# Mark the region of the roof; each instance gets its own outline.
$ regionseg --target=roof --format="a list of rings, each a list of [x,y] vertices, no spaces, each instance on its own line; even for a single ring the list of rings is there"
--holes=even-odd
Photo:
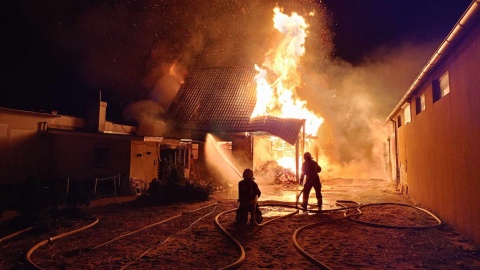
[[[190,71],[184,82],[181,86],[168,111],[168,115],[177,123],[180,129],[193,130],[203,132],[217,133],[254,132],[265,132],[278,137],[294,145],[305,120],[301,119],[289,119],[270,116],[257,117],[250,119],[256,104],[256,84],[254,78],[258,73],[254,68],[240,67],[230,67],[196,68]]]
[[[26,114],[31,114],[48,117],[62,117],[53,111],[51,112],[38,112],[30,111],[15,109],[10,108],[0,107],[0,110],[3,110],[15,113]]]
[[[467,9],[446,38],[439,47],[414,81],[395,108],[387,117],[386,122],[387,122],[398,112],[405,101],[409,99],[422,84],[429,74],[445,56],[451,49],[465,34],[470,27],[474,26],[478,26],[478,20],[480,16],[480,0],[474,0]]]

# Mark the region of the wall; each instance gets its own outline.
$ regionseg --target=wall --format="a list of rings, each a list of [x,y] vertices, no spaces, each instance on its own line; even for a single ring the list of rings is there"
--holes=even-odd
[[[400,162],[407,162],[407,169],[409,194],[423,206],[437,214],[446,222],[454,226],[457,230],[477,243],[480,243],[480,197],[478,193],[480,189],[480,136],[480,72],[478,66],[480,62],[480,26],[473,31],[458,44],[437,67],[412,99],[412,122],[400,128],[398,134],[399,154]],[[443,74],[448,69],[450,82],[450,93],[433,104],[432,80]],[[426,93],[426,110],[416,115],[415,110],[415,97],[422,93]]]
[[[158,176],[159,146],[157,142],[131,141],[130,168],[130,179],[134,178],[141,179],[145,184],[145,188],[148,188],[151,181]]]
[[[253,169],[253,161],[252,136],[232,136],[231,141],[232,139],[232,156],[235,157],[234,162],[235,160],[235,165],[239,171],[243,173],[243,171],[247,168]]]
[[[49,123],[53,123],[58,116],[44,113],[39,113],[29,112],[0,108],[0,184],[9,184],[23,182],[29,174],[33,174],[39,177],[45,177],[48,173],[49,168],[48,163],[50,156],[49,148],[50,144],[43,131],[44,127],[44,122]]]
[[[121,173],[122,177],[130,175],[129,171],[130,167],[130,140],[126,138],[122,139],[104,134],[98,134],[73,132],[69,135],[65,134],[50,134],[52,137],[52,152],[56,154],[51,158],[52,176],[58,179],[75,178],[83,180],[93,180],[97,177],[98,178],[110,177]]]

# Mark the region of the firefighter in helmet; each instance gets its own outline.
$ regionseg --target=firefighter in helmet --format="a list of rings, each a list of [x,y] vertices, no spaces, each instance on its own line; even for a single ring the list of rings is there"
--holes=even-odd
[[[254,219],[257,223],[261,223],[263,219],[262,215],[258,207],[257,199],[261,196],[261,192],[256,182],[254,181],[253,172],[251,169],[245,169],[243,173],[243,179],[238,183],[239,199],[239,206],[236,212],[236,222],[242,224],[246,224],[248,220],[248,215],[250,212],[250,224],[255,224]]]
[[[311,154],[308,152],[304,152],[304,161],[302,165],[301,172],[300,183],[302,186],[305,177],[306,179],[303,191],[303,200],[302,207],[305,211],[307,209],[309,196],[312,186],[315,190],[319,211],[321,208],[322,202],[322,198],[321,189],[322,187],[318,173],[321,173],[321,168],[317,162],[313,160]]]

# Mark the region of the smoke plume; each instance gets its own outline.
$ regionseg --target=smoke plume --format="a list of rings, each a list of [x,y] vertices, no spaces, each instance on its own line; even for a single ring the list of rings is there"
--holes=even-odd
[[[318,134],[318,142],[321,153],[320,161],[323,161],[329,176],[333,177],[368,178],[385,178],[385,144],[388,136],[385,132],[385,126],[386,118],[413,81],[417,73],[428,59],[435,47],[430,44],[402,44],[395,48],[379,48],[369,55],[359,64],[354,66],[340,59],[330,58],[320,59],[322,68],[321,72],[313,73],[307,69],[305,78],[305,86],[300,92],[313,108],[325,118],[325,122],[321,127]]]
[[[163,136],[170,132],[170,128],[172,124],[165,120],[164,109],[156,102],[149,100],[145,100],[143,101],[139,101],[128,105],[125,109],[123,113],[124,118],[128,120],[132,120],[138,123],[137,128],[137,135],[142,136]]]
[[[126,1],[66,1],[30,1],[24,5],[32,20],[43,30],[46,41],[65,63],[73,64],[92,89],[102,89],[102,95],[112,108],[111,103],[128,104],[123,115],[140,123],[140,134],[161,136],[167,132],[168,124],[162,118],[189,69],[196,66],[252,66],[263,63],[266,53],[275,46],[277,32],[273,28],[273,9],[278,5],[286,15],[294,11],[305,18],[309,25],[305,46],[306,53],[300,67],[303,85],[298,91],[299,96],[306,101],[309,109],[326,118],[318,133],[317,147],[318,157],[326,175],[333,177],[384,177],[383,145],[388,135],[382,132],[386,118],[435,48],[431,44],[401,43],[394,47],[379,47],[354,65],[335,56],[333,15],[319,1],[227,0],[190,1],[150,0]]]

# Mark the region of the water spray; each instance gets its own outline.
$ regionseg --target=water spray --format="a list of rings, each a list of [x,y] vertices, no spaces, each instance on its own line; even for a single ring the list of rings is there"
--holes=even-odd
[[[206,135],[206,139],[207,145],[210,141],[211,143],[211,144],[216,151],[217,154],[221,156],[221,157],[232,170],[240,177],[242,177],[242,175],[237,169],[232,162],[229,157],[226,156],[224,151],[223,150],[219,148],[218,144],[216,143],[217,141],[213,135],[209,133]]]

